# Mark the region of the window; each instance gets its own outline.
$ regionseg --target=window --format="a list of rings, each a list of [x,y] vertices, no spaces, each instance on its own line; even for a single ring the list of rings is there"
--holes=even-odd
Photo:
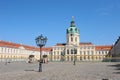
[[[77,54],[77,49],[74,49],[74,54]]]
[[[86,60],[86,56],[84,56],[84,60]]]
[[[95,52],[91,51],[91,54],[94,55],[94,53]]]
[[[96,61],[98,59],[96,55]]]
[[[106,51],[105,53],[107,54],[109,52]]]
[[[83,48],[86,49],[86,47]]]
[[[75,28],[76,33],[77,32],[77,28]]]
[[[59,55],[59,52],[57,52],[57,55]]]
[[[73,54],[73,50],[71,48],[71,54]]]
[[[54,55],[56,55],[56,52],[54,52]]]
[[[92,59],[94,59],[94,56],[92,56]]]
[[[67,49],[67,54],[69,54],[69,49]]]
[[[71,36],[71,42],[73,42],[73,38]]]
[[[104,54],[104,51],[102,51],[102,54]]]
[[[75,41],[77,42],[77,37],[75,37]]]
[[[99,56],[100,61],[101,60],[101,56]]]
[[[82,55],[82,51],[80,51],[80,55]]]
[[[82,60],[82,56],[80,56],[80,60]]]
[[[93,45],[91,48],[92,49],[94,49]]]
[[[91,52],[87,51],[87,54],[90,55],[90,53]]]
[[[73,56],[71,56],[71,61],[73,61]]]
[[[73,30],[71,27],[70,31],[72,32]]]
[[[86,52],[84,50],[84,55],[86,55]]]
[[[90,59],[90,56],[88,56],[88,59]]]
[[[100,54],[101,54],[100,50],[99,53]]]

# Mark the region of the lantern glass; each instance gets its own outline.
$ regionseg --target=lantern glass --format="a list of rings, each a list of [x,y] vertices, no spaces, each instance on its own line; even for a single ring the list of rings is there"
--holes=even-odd
[[[37,46],[41,47],[45,46],[45,45],[47,41],[47,37],[43,37],[42,34],[35,39],[36,41]]]

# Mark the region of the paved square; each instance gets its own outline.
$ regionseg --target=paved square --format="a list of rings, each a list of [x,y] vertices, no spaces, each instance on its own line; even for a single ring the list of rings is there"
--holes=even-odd
[[[107,62],[76,62],[76,64],[74,67],[73,62],[50,62],[47,64],[43,64],[43,72],[37,72],[38,70],[38,63],[31,63],[31,64],[23,62],[15,62],[13,63],[7,63],[7,65],[4,63],[0,63],[0,80],[100,80],[104,79],[115,80],[120,80],[120,64],[119,62],[113,63],[109,62],[105,63]]]

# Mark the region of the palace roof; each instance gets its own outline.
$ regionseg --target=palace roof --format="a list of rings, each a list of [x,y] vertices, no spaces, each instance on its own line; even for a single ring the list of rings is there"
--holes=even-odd
[[[94,45],[90,42],[82,42],[78,45]]]
[[[18,49],[22,48],[20,49],[32,50],[39,51],[40,49],[38,47],[30,46],[22,44],[19,44],[11,42],[4,41],[0,40],[0,46],[3,47],[16,48],[20,48]],[[48,48],[42,48],[43,51],[51,51],[53,49],[50,47],[46,47]]]
[[[95,46],[95,49],[98,50],[109,50],[113,47],[110,45],[103,45],[105,46],[102,45],[100,46]]]

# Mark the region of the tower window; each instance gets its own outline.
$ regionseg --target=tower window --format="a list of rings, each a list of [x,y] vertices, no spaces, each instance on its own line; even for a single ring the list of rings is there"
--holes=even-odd
[[[77,36],[75,39],[76,43],[77,41]]]
[[[72,27],[70,30],[71,31],[73,31]]]
[[[73,42],[73,38],[71,38],[71,42]]]
[[[77,32],[77,28],[75,28],[76,33]]]

